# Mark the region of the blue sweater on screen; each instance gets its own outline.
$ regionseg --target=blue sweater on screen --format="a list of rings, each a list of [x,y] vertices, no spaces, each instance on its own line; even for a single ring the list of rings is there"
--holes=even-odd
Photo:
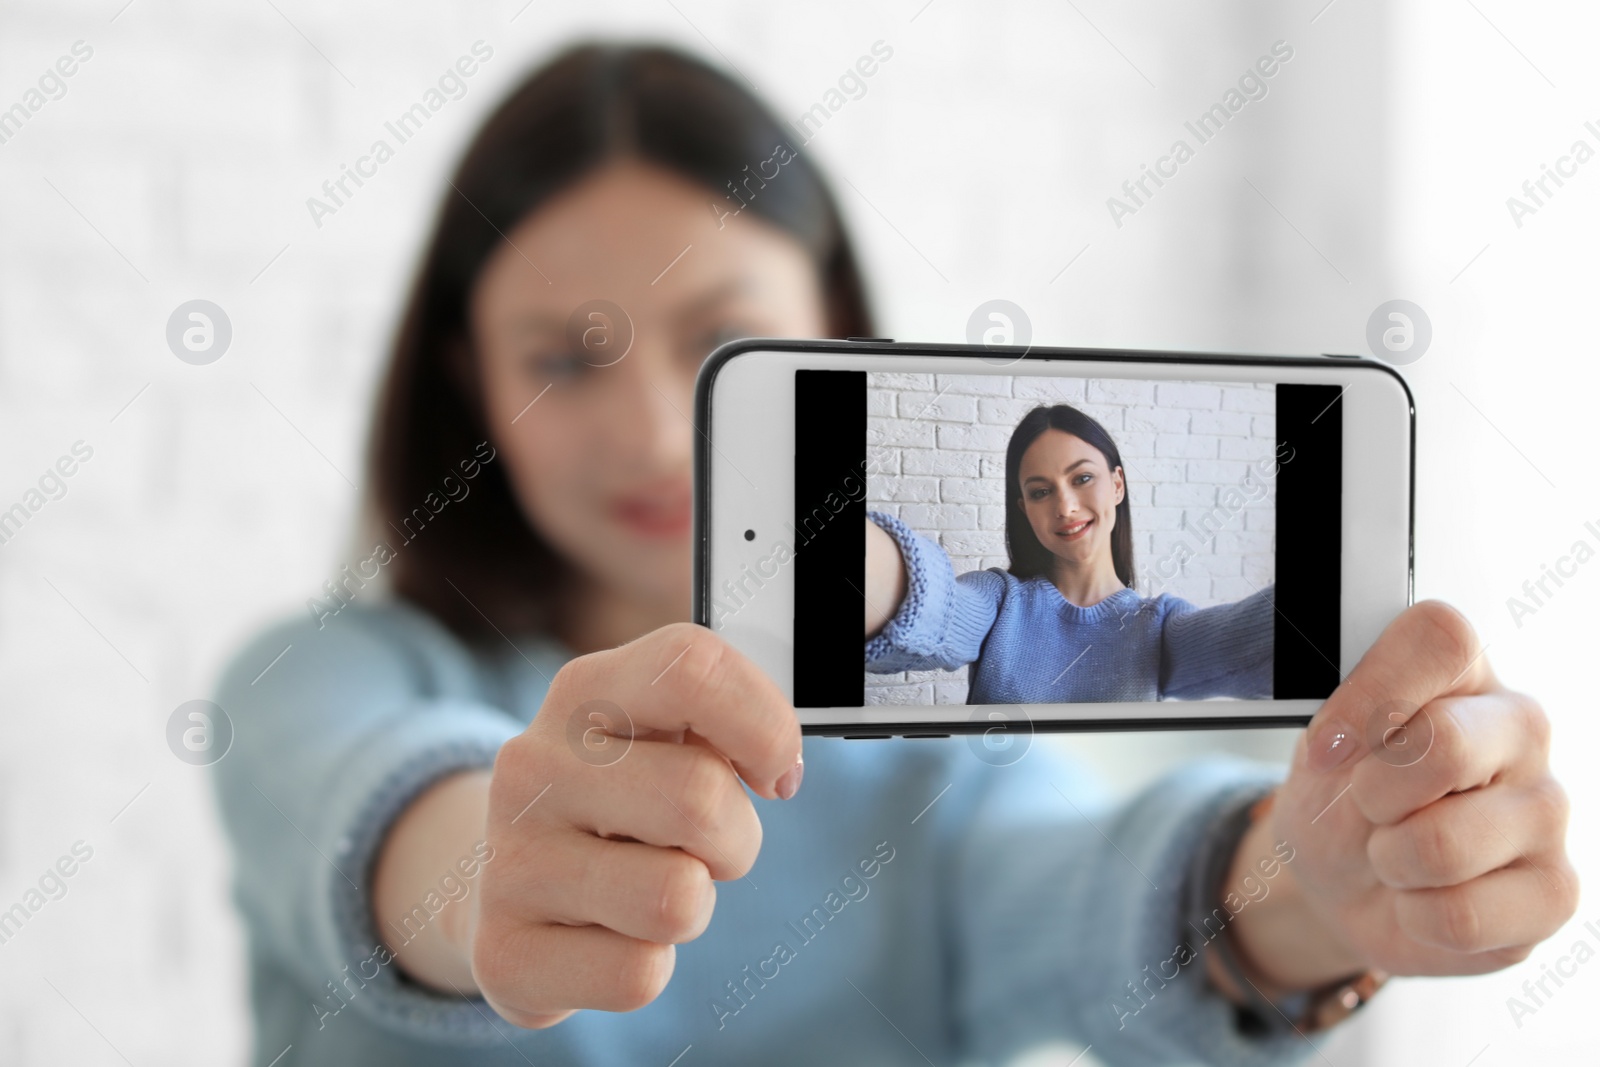
[[[1233,760],[1189,764],[1119,802],[1043,742],[1002,767],[985,759],[962,738],[888,742],[805,737],[806,780],[792,801],[755,800],[765,839],[749,877],[719,884],[715,915],[703,936],[677,947],[673,978],[656,1001],[633,1012],[582,1011],[547,1030],[523,1031],[502,1020],[481,997],[440,993],[409,981],[383,953],[369,901],[374,859],[390,823],[428,785],[459,769],[492,767],[499,746],[528,727],[570,650],[546,637],[515,632],[491,645],[466,644],[428,615],[399,603],[348,606],[322,625],[305,616],[267,630],[238,653],[215,697],[234,722],[234,744],[213,769],[234,856],[235,895],[248,935],[256,1067],[562,1067],[871,1064],[894,1067],[1001,1062],[1043,1041],[1092,1045],[1095,1059],[1115,1067],[1196,1064],[1262,1067],[1304,1062],[1316,1048],[1297,1034],[1255,1036],[1239,1029],[1233,1008],[1206,983],[1203,959],[1172,965],[1180,942],[1208,950],[1186,918],[1197,858],[1234,847],[1228,819],[1272,786],[1282,771]],[[463,907],[442,870],[440,899],[418,902],[428,910]]]
[[[907,594],[893,619],[865,647],[866,671],[873,673],[958,668],[969,663],[969,704],[1152,701],[1160,699],[1271,698],[1273,681],[1273,585],[1237,602],[1202,608],[1166,593],[1147,598],[1128,587],[1087,608],[1074,605],[1044,576],[1023,580],[997,567],[955,575],[945,550],[895,517],[869,511],[869,518],[896,540],[907,568]]]

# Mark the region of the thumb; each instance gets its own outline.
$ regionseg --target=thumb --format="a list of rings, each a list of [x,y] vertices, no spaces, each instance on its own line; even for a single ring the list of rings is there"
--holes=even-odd
[[[1480,691],[1490,679],[1475,630],[1460,612],[1441,601],[1431,600],[1412,605],[1395,618],[1316,714],[1296,750],[1296,764],[1323,775],[1368,752],[1387,753],[1400,760],[1409,758],[1408,745],[1415,749],[1427,727],[1426,718],[1416,719],[1418,711],[1432,700],[1451,693]]]

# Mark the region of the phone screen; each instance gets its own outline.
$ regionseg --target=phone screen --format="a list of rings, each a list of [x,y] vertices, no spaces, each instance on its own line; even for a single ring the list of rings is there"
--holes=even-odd
[[[1029,374],[954,375],[801,369],[796,372],[795,517],[771,555],[795,568],[794,691],[796,707],[1325,698],[1339,683],[1342,388],[1323,384],[1084,378]],[[899,548],[903,592],[895,603],[868,603],[883,583],[869,580],[864,521],[875,525]],[[712,612],[736,609],[737,585],[713,596]],[[864,617],[888,621],[863,639],[855,621]]]

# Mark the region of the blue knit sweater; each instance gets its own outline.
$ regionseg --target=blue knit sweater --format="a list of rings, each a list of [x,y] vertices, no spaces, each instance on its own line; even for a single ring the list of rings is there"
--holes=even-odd
[[[1273,587],[1269,585],[1238,602],[1202,608],[1165,592],[1147,599],[1128,587],[1087,608],[1074,605],[1044,576],[1022,580],[997,567],[956,575],[944,550],[894,517],[871,511],[868,517],[895,539],[907,569],[907,593],[897,614],[865,648],[866,671],[876,673],[934,669],[952,670],[970,663],[969,704],[1152,701],[1165,698],[1271,698],[1273,679]]]
[[[1282,771],[1233,761],[1190,764],[1118,803],[1044,743],[1005,767],[977,757],[964,738],[881,742],[805,737],[806,781],[793,801],[754,800],[764,828],[760,857],[747,878],[719,884],[715,916],[703,936],[677,947],[674,976],[658,1000],[633,1012],[584,1011],[549,1029],[525,1032],[503,1021],[481,998],[439,993],[410,982],[382,955],[369,901],[374,858],[389,824],[429,784],[458,769],[491,767],[500,746],[528,726],[570,650],[528,633],[486,646],[465,645],[429,616],[402,604],[351,605],[321,627],[305,615],[264,632],[239,652],[216,690],[236,729],[232,749],[213,769],[234,856],[236,899],[248,933],[256,1067],[528,1067],[872,1064],[901,1067],[1002,1061],[1043,1040],[1092,1045],[1094,1058],[1117,1067],[1202,1063],[1243,1067],[1279,1067],[1311,1058],[1316,1047],[1297,1034],[1251,1037],[1237,1027],[1233,1008],[1209,986],[1201,960],[1174,967],[1174,946],[1188,942],[1203,956],[1206,936],[1185,922],[1196,856],[1231,847],[1229,817],[1271,786]]]

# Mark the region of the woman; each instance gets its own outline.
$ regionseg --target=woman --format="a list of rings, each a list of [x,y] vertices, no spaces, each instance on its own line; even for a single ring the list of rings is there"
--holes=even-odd
[[[770,170],[787,133],[733,81],[680,54],[656,48],[580,47],[535,72],[486,122],[453,175],[404,315],[373,433],[374,553],[299,618],[270,629],[238,654],[219,687],[237,739],[217,770],[222,813],[236,849],[236,895],[248,929],[259,1064],[915,1063],[1004,1057],[1041,1038],[1078,1039],[1110,1063],[1277,1062],[1304,1054],[1291,1029],[1255,1034],[1237,1021],[1248,979],[1275,1004],[1252,1009],[1266,1023],[1363,969],[1452,974],[1506,965],[1571,914],[1572,902],[1496,869],[1516,860],[1493,841],[1455,867],[1415,871],[1398,828],[1386,868],[1374,874],[1369,805],[1426,812],[1435,799],[1377,781],[1309,827],[1318,806],[1373,765],[1352,741],[1373,692],[1429,702],[1444,693],[1481,731],[1434,768],[1455,775],[1495,770],[1497,821],[1556,886],[1570,885],[1541,748],[1502,725],[1543,722],[1536,704],[1500,689],[1481,660],[1449,678],[1472,634],[1449,608],[1426,604],[1401,616],[1323,715],[1284,785],[1260,768],[1197,764],[1114,808],[1042,756],[998,769],[945,742],[855,743],[800,736],[792,706],[765,676],[708,630],[689,624],[690,397],[698,363],[719,339],[740,334],[871,334],[860,279],[833,200],[805,155]],[[1226,907],[1231,890],[1292,837],[1296,857],[1198,960],[1168,975],[1146,1007],[1126,999],[1172,951],[1187,914]],[[1450,940],[1418,893],[1470,893],[1499,907],[1468,944]],[[360,585],[377,573],[394,587],[387,600]],[[1390,887],[1426,876],[1450,891]]]
[[[974,665],[969,678],[968,704],[1272,697],[1273,677],[1273,589],[1270,584],[1240,602],[1201,609],[1167,593],[1144,599],[1134,589],[1133,535],[1126,479],[1118,447],[1100,422],[1067,404],[1035,408],[1022,418],[1008,442],[1005,471],[1008,570],[992,568],[955,575],[944,550],[894,517],[870,511],[867,526],[867,671],[877,673]]]

